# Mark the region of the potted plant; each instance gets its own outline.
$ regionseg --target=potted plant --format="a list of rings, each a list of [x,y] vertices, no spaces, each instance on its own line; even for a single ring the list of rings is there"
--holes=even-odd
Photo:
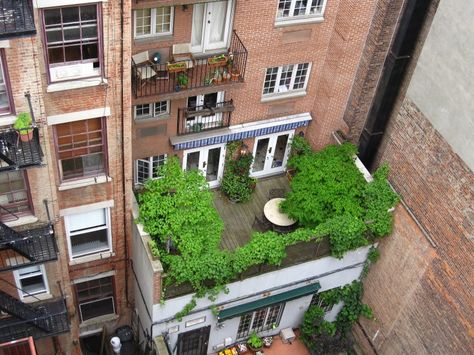
[[[263,346],[263,342],[262,338],[259,337],[255,331],[250,334],[250,338],[247,341],[247,343],[249,347],[252,351],[256,353],[258,351],[262,350]]]
[[[187,75],[183,73],[181,73],[177,75],[176,79],[177,83],[177,87],[176,88],[178,92],[180,89],[184,89],[187,87],[189,80],[189,79]]]
[[[23,142],[27,142],[31,140],[33,137],[32,118],[30,114],[26,112],[23,112],[18,114],[17,118],[13,126],[14,129],[17,130],[20,136],[20,140]]]

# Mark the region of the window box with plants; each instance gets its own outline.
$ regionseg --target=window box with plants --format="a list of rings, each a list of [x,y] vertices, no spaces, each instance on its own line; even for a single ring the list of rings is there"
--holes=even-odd
[[[167,68],[168,72],[172,73],[176,73],[185,71],[189,68],[188,67],[186,62],[176,62],[174,63],[169,63],[167,64]]]
[[[26,142],[30,141],[33,137],[33,135],[32,118],[30,114],[26,112],[23,112],[19,114],[18,115],[15,122],[13,126],[14,129],[17,130],[19,135],[22,142]]]
[[[227,65],[228,60],[228,56],[223,54],[219,55],[208,58],[208,64],[212,67],[218,67]]]
[[[247,344],[251,351],[252,351],[255,353],[262,350],[263,348],[264,343],[262,338],[259,337],[256,332],[252,332],[250,335],[249,339],[247,340]]]

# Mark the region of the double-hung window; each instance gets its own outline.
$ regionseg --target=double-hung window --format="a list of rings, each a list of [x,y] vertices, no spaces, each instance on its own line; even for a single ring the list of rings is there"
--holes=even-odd
[[[111,251],[110,211],[109,208],[102,208],[82,213],[74,214],[65,216],[65,222],[71,259],[75,259],[94,254]]]
[[[92,118],[94,119],[83,120],[55,125],[56,141],[61,176],[63,180],[79,178],[90,176],[103,175],[106,171],[106,147],[105,118]]]
[[[8,79],[6,62],[3,49],[0,49],[0,114],[6,114],[12,112],[12,104],[10,94],[9,84]]]
[[[321,308],[324,312],[328,312],[332,309],[332,305],[328,305],[320,295],[321,294],[317,293],[313,295],[313,296],[310,303],[310,306],[316,306]]]
[[[160,177],[158,170],[159,167],[163,166],[166,161],[167,154],[161,154],[163,155],[154,156],[141,159],[137,159],[135,162],[135,184],[143,184],[146,180],[151,179],[156,179]]]
[[[82,322],[105,315],[116,314],[114,298],[114,283],[113,276],[109,276],[78,283],[75,284],[75,288],[79,311]]]
[[[35,265],[22,268],[14,271],[14,276],[20,297],[22,299],[32,296],[42,294],[49,294],[49,288],[44,267],[44,265]]]
[[[278,0],[278,6],[276,20],[277,24],[283,24],[286,22],[290,23],[307,22],[320,18],[323,16],[326,4],[326,0]]]
[[[171,35],[173,32],[173,24],[174,8],[169,6],[164,6],[164,7],[140,9],[134,10],[134,37],[137,38]]]
[[[12,171],[8,172],[4,172],[0,174],[0,220],[5,221],[14,220],[23,215],[31,215],[33,211],[25,171]]]
[[[293,64],[277,67],[268,68],[266,72],[263,90],[263,96],[273,96],[282,95],[300,92],[304,92],[307,86],[311,67],[311,63],[304,63],[300,64]]]
[[[47,57],[49,68],[50,79],[52,82],[56,81],[69,80],[100,75],[101,71],[101,42],[100,15],[99,5],[95,4],[72,6],[57,8],[52,8],[43,10],[43,19]]]
[[[152,118],[158,118],[167,116],[169,113],[169,101],[165,100],[147,104],[142,104],[134,106],[134,116],[136,120],[140,120]]]
[[[284,303],[280,303],[248,313],[240,317],[240,322],[238,327],[237,338],[239,339],[247,337],[252,331],[258,332],[270,329],[277,327],[281,319],[284,307]]]

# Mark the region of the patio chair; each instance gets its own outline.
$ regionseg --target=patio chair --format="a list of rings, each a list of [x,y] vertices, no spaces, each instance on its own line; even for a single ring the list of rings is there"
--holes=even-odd
[[[136,66],[136,71],[139,77],[142,87],[153,78],[155,77],[157,73],[154,68],[153,64],[150,60],[149,51],[145,51],[136,54],[131,57]]]
[[[286,190],[277,188],[278,189],[270,189],[269,192],[269,200],[276,198],[284,198],[285,196],[285,191]]]
[[[195,64],[195,60],[193,55],[191,52],[191,44],[189,43],[182,43],[180,44],[173,44],[173,45],[171,49],[171,57],[172,61],[177,62],[186,62],[187,68],[188,70],[193,68]]]
[[[169,79],[169,73],[167,69],[166,68],[166,63],[170,61],[170,50],[167,46],[167,48],[162,48],[154,50],[153,54],[154,56],[159,55],[159,62],[154,62],[153,65],[154,69],[156,73],[156,79],[159,80],[165,80]]]

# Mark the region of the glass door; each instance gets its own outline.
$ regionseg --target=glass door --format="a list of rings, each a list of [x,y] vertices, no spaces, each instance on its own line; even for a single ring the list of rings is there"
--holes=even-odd
[[[188,102],[187,107],[189,112],[194,113],[189,115],[186,121],[186,132],[199,132],[203,130],[221,127],[222,125],[222,113],[217,113],[212,110],[224,101],[224,91],[219,92],[188,97]],[[205,112],[203,115],[198,115],[199,111]]]
[[[290,142],[294,132],[286,132],[267,136],[257,137],[254,147],[254,161],[252,167],[252,176],[256,177],[270,175],[283,172],[285,171],[290,147],[289,141]]]
[[[184,151],[183,158],[183,169],[188,170],[199,170],[209,184],[211,188],[218,186],[223,172],[225,152],[225,145],[214,145],[216,146],[203,147],[198,149],[188,150]]]

